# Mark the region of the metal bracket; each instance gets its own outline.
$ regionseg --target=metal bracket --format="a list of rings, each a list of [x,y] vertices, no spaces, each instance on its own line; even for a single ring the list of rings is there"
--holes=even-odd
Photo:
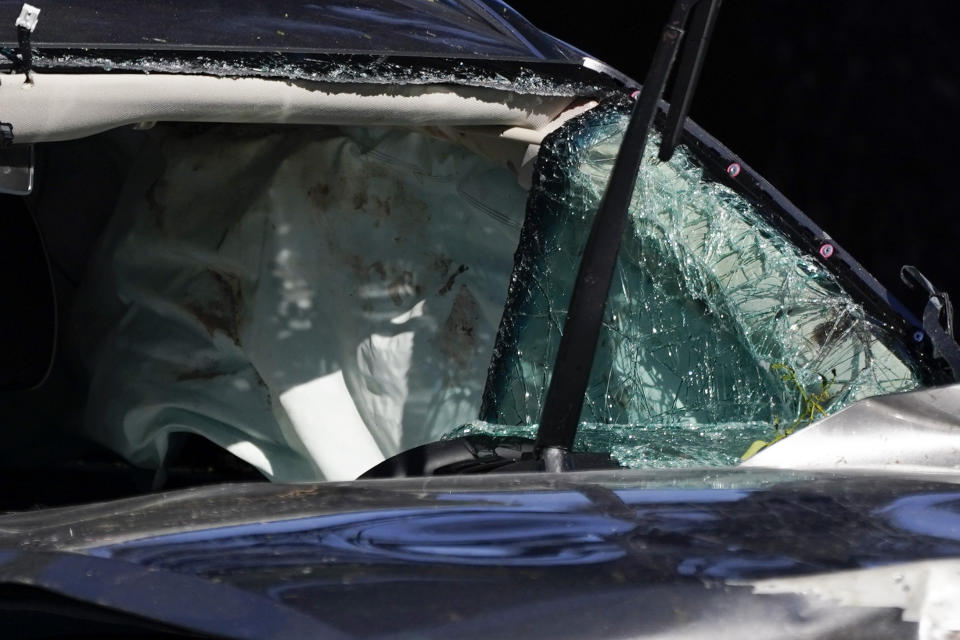
[[[927,296],[922,315],[923,335],[918,335],[919,341],[926,337],[931,341],[933,356],[942,360],[952,369],[955,380],[960,381],[960,348],[954,336],[954,321],[952,304],[948,294],[943,291],[938,291],[930,281],[914,266],[906,265],[901,268],[901,279],[910,288],[921,292]]]
[[[32,62],[32,57],[31,36],[38,24],[40,9],[34,6],[25,3],[22,7],[19,15],[15,22],[17,30],[18,49],[19,55],[18,67],[27,77],[28,82],[31,82]]]
[[[34,145],[14,145],[13,123],[0,122],[0,193],[16,195],[28,195],[32,192],[34,176]],[[3,54],[13,60],[18,69],[25,73],[27,82],[31,82],[32,58],[31,35],[38,25],[40,8],[24,3],[15,24],[17,31],[19,57],[10,54],[5,48]]]
[[[34,146],[30,144],[5,146],[0,143],[0,193],[25,196],[32,192],[34,177]],[[0,132],[6,140],[4,123],[0,123]]]

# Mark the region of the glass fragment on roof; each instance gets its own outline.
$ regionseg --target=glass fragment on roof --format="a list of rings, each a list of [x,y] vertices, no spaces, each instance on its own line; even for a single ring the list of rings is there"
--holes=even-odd
[[[657,159],[658,139],[650,137],[630,212],[631,223],[624,238],[583,410],[577,448],[611,451],[623,464],[636,467],[734,464],[755,439],[771,440],[779,430],[803,425],[865,397],[913,389],[920,384],[913,367],[881,341],[883,331],[814,258],[798,250],[745,199],[723,185],[704,180],[702,168],[683,146],[667,164]],[[482,421],[464,426],[452,433],[532,434],[541,411],[579,261],[593,216],[602,196],[627,122],[628,102],[600,108],[565,127],[543,146],[508,300],[487,385]]]
[[[446,60],[437,62],[422,60],[415,63],[394,60],[387,56],[345,56],[333,57],[252,53],[248,56],[218,57],[172,51],[154,52],[132,57],[122,52],[92,51],[81,53],[40,51],[34,54],[33,69],[54,73],[65,69],[95,72],[129,72],[204,75],[219,77],[254,77],[316,82],[398,85],[449,84],[489,88],[523,94],[550,96],[600,96],[609,91],[610,79],[592,72],[587,75],[597,81],[572,79],[558,74],[546,74],[521,63],[509,71],[481,61],[461,60],[453,62]]]

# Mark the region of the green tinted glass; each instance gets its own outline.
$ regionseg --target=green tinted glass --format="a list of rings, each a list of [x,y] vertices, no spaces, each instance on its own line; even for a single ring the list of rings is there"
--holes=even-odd
[[[745,199],[721,184],[705,180],[699,163],[683,146],[668,163],[656,159],[656,135],[649,142],[629,214],[631,223],[623,242],[583,410],[577,448],[610,451],[628,467],[734,464],[755,439],[765,440],[869,396],[913,389],[920,384],[913,367],[888,347],[880,328],[815,259],[796,248]],[[543,146],[511,289],[489,379],[482,422],[460,427],[454,435],[474,432],[533,435],[546,392],[576,272],[592,219],[602,196],[627,122],[627,103],[598,109],[568,126]]]

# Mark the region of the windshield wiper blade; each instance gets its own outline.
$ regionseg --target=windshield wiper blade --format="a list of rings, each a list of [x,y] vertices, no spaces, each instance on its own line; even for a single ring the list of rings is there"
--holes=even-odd
[[[546,471],[562,471],[569,468],[568,461],[576,434],[604,314],[606,301],[615,270],[618,251],[628,220],[627,215],[649,132],[692,12],[695,16],[676,82],[674,95],[679,102],[670,109],[661,155],[669,148],[668,156],[679,137],[721,0],[677,0],[659,41],[642,89],[635,105],[614,164],[606,191],[594,219],[580,264],[541,417],[535,447],[537,457],[543,460]]]

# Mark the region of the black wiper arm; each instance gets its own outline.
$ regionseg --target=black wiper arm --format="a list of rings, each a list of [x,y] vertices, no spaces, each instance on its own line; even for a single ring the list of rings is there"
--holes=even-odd
[[[676,78],[671,96],[659,152],[660,161],[668,161],[672,156],[673,151],[679,142],[700,74],[710,39],[720,8],[721,0],[703,0],[693,9],[690,28],[684,40],[684,49],[680,59]]]
[[[594,219],[580,264],[540,420],[535,449],[548,471],[562,471],[573,445],[602,323],[606,301],[615,270],[618,251],[628,218],[627,214],[650,128],[693,9],[697,7],[690,44],[685,51],[675,93],[680,102],[668,116],[675,118],[674,133],[667,131],[663,140],[678,140],[708,39],[721,0],[677,0],[662,34],[617,155],[606,191]]]

